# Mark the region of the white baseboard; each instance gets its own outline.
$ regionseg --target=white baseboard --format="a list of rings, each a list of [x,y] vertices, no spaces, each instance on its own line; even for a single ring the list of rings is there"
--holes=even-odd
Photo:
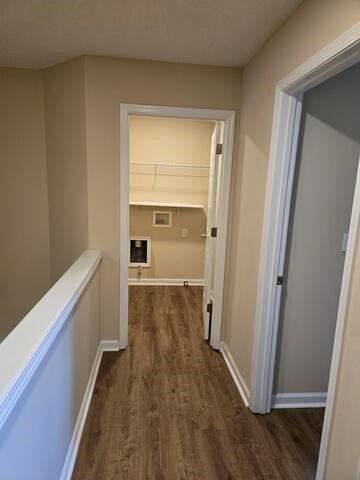
[[[250,406],[249,405],[250,392],[242,376],[239,371],[229,350],[225,342],[221,342],[220,350],[237,388],[246,407]]]
[[[71,480],[71,478],[75,463],[84,427],[91,401],[94,388],[103,353],[107,351],[119,351],[119,340],[101,340],[96,354],[88,382],[75,426],[64,464],[60,480]]]
[[[129,278],[129,285],[160,285],[158,286],[165,285],[184,285],[184,282],[188,282],[188,286],[204,286],[204,279],[168,279],[146,278],[142,278],[138,280],[137,278]]]
[[[90,404],[96,380],[102,356],[103,350],[100,342],[95,358],[83,399],[73,433],[68,450],[65,460],[60,480],[71,480],[71,478],[75,463],[78,450]]]
[[[102,351],[117,351],[120,349],[119,342],[118,340],[101,340],[100,344],[101,344]]]
[[[272,408],[278,409],[301,408],[320,408],[326,406],[327,394],[326,392],[311,392],[309,393],[280,393],[273,395],[273,403]]]

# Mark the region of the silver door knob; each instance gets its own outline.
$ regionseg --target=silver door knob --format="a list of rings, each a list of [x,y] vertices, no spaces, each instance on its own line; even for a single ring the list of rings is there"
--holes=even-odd
[[[201,234],[201,238],[208,238],[208,235],[203,233]]]

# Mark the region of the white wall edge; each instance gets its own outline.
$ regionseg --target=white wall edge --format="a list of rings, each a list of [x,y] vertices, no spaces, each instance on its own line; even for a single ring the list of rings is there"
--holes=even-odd
[[[103,352],[108,351],[119,351],[121,348],[119,342],[119,340],[101,340],[100,344]]]
[[[160,286],[165,285],[163,286],[170,285],[168,286],[175,285],[179,285],[183,286],[185,281],[188,282],[188,286],[204,286],[204,279],[163,279],[149,278],[145,278],[138,280],[135,278],[130,278],[128,284],[131,285],[156,285]]]
[[[273,395],[273,401],[272,408],[277,409],[304,408],[322,408],[326,407],[327,396],[327,392],[310,392],[308,393],[280,393]]]
[[[91,401],[103,352],[102,342],[100,342],[94,361],[87,386],[84,395],[72,436],[65,460],[60,480],[71,480],[72,475],[82,435]]]
[[[221,344],[220,350],[227,366],[233,379],[243,401],[243,402],[247,408],[249,405],[250,392],[242,376],[239,371],[231,354],[225,342],[222,341]]]
[[[101,260],[102,254],[100,250],[86,250],[42,298],[0,345],[0,363],[1,367],[0,378],[0,430],[3,425],[17,403],[45,355],[48,351],[60,330],[69,316],[82,293],[88,284]]]

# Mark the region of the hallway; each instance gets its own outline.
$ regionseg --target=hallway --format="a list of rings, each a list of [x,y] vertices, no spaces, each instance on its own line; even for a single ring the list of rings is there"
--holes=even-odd
[[[197,287],[130,286],[129,347],[126,351],[105,353],[102,360],[72,479],[77,480],[166,480],[195,479],[199,480],[238,479],[299,480],[314,479],[322,425],[323,409],[291,410],[275,410],[271,415],[261,416],[252,414],[245,408],[221,354],[213,350],[203,341],[201,311],[202,289]]]

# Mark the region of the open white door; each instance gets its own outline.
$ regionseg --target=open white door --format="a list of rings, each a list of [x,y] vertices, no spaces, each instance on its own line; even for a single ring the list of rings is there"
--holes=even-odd
[[[216,245],[216,217],[218,192],[219,162],[219,157],[222,153],[218,149],[221,139],[221,123],[217,123],[212,136],[211,153],[209,175],[209,188],[208,195],[207,218],[207,231],[202,236],[206,238],[205,261],[204,276],[203,299],[203,315],[204,337],[207,341],[210,337],[212,304],[213,291],[212,293],[214,270],[214,264]]]

